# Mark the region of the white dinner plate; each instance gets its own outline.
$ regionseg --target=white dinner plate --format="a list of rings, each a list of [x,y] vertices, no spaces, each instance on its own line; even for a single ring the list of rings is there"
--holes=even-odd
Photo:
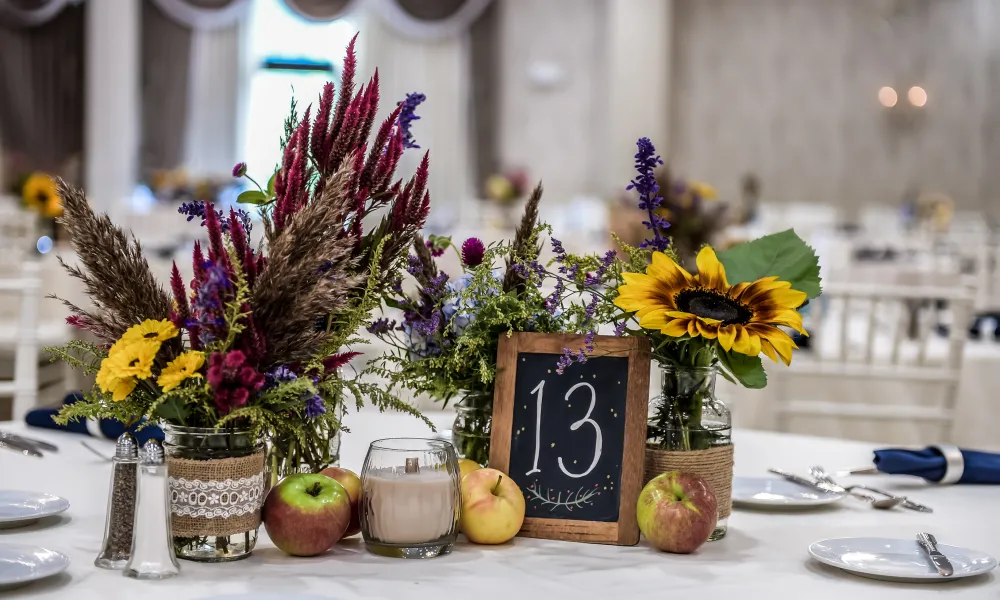
[[[35,492],[7,490],[0,490],[0,529],[25,526],[35,522],[41,518],[56,515],[67,510],[70,506],[68,501],[57,496]]]
[[[779,478],[759,477],[735,477],[733,481],[732,500],[734,504],[750,507],[785,509],[805,508],[826,505],[837,502],[846,496],[843,493],[814,489]]]
[[[42,548],[24,545],[0,544],[0,590],[21,586],[30,582],[55,575],[67,569],[70,563],[69,559],[63,554]]]
[[[997,566],[996,558],[982,552],[938,543],[938,548],[952,563],[954,574],[948,578],[939,575],[927,555],[915,540],[908,540],[881,538],[843,538],[818,541],[809,546],[809,552],[816,560],[861,576],[882,580],[921,583],[941,582],[986,574]]]

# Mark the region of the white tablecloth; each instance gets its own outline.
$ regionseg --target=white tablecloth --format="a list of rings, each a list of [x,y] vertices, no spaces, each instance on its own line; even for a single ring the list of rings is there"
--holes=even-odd
[[[881,536],[911,539],[918,530],[936,533],[941,542],[974,548],[1000,556],[1000,523],[993,512],[1000,499],[1000,487],[934,487],[912,478],[870,477],[865,481],[907,493],[937,510],[929,515],[903,510],[877,511],[850,499],[831,509],[776,514],[735,510],[727,537],[687,557],[656,552],[643,542],[631,548],[518,538],[496,548],[460,542],[449,556],[417,562],[368,555],[359,539],[348,540],[322,556],[308,559],[288,557],[273,547],[261,527],[261,537],[252,558],[234,563],[211,565],[182,561],[180,577],[160,582],[138,582],[91,566],[101,544],[110,465],[80,447],[78,435],[32,429],[30,434],[59,444],[61,452],[39,460],[0,451],[0,484],[5,488],[35,490],[62,495],[73,504],[69,511],[54,522],[22,529],[0,530],[0,542],[41,545],[67,554],[73,562],[67,574],[5,594],[1,598],[97,600],[184,600],[229,597],[245,600],[390,598],[397,599],[516,600],[590,598],[739,598],[743,600],[783,598],[908,600],[935,597],[946,590],[954,598],[995,598],[1000,591],[995,574],[979,580],[930,586],[891,584],[861,579],[810,561],[806,550],[811,541],[846,536]],[[735,433],[737,474],[762,476],[770,465],[803,472],[811,464],[822,464],[831,469],[860,466],[870,462],[872,446],[858,443],[741,430]],[[370,440],[390,436],[426,436],[431,434],[420,422],[399,415],[365,412],[349,415],[346,422],[352,430],[343,440],[343,465],[358,471]],[[435,412],[430,416],[440,427],[447,426],[453,415]],[[24,426],[4,424],[4,428],[23,432]],[[98,442],[111,454],[111,442]]]

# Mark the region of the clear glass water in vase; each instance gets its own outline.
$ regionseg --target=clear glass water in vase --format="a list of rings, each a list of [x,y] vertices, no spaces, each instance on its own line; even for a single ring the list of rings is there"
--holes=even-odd
[[[169,466],[172,458],[187,461],[205,461],[206,469],[211,469],[207,462],[244,457],[264,453],[265,446],[262,440],[252,435],[249,430],[242,429],[187,427],[167,424],[163,426],[165,438],[163,445]],[[260,518],[259,506],[262,501],[263,461],[262,455],[255,490],[246,490],[257,506],[256,514],[239,518],[248,523],[246,529],[223,535],[213,535],[179,530],[181,519],[173,506],[172,538],[175,553],[178,558],[202,562],[226,562],[249,557],[256,543]],[[183,505],[188,509],[192,499],[201,504],[221,495],[202,490],[199,486],[218,485],[209,470],[205,475],[207,482],[201,482],[197,479],[178,479],[176,472],[171,469],[169,481],[172,505]],[[249,478],[239,477],[244,483],[229,482],[235,485],[250,486]],[[206,504],[204,512],[208,515],[214,507]],[[235,497],[243,489],[233,489],[230,493]],[[184,525],[195,531],[198,527],[189,524]]]
[[[686,367],[660,364],[660,393],[651,400],[647,425],[647,448],[674,452],[707,450],[731,445],[732,422],[730,409],[715,396],[717,368],[713,366]],[[728,508],[724,518],[721,512],[717,527],[709,540],[717,540],[725,536],[728,523]],[[731,479],[731,465],[727,476]]]
[[[457,415],[452,428],[452,441],[460,458],[466,458],[474,461],[482,466],[486,466],[489,460],[492,417],[493,389],[485,391],[468,391],[454,407]]]

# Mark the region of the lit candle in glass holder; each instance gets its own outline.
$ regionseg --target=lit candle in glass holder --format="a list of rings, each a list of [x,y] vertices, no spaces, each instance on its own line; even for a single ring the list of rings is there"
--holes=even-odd
[[[456,540],[461,507],[460,479],[457,455],[451,443],[440,440],[405,438],[376,440],[370,446],[361,475],[363,494],[361,514],[362,533],[368,550],[379,555],[407,558],[427,558],[449,553]]]

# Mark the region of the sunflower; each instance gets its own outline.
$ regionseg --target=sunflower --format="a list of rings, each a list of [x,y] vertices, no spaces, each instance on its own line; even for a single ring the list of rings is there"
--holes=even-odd
[[[128,343],[124,338],[119,340],[111,347],[108,357],[102,361],[101,370],[107,369],[107,376],[116,379],[126,379],[132,377],[140,379],[146,379],[152,376],[152,367],[161,344],[157,341],[144,341]]]
[[[788,326],[805,335],[800,314],[796,310],[806,299],[806,293],[792,289],[790,282],[771,277],[729,286],[724,267],[710,247],[704,247],[697,256],[698,275],[692,275],[664,254],[655,251],[646,273],[623,273],[626,284],[618,288],[619,295],[614,302],[616,306],[635,314],[641,326],[648,329],[656,329],[671,337],[701,337],[714,340],[727,352],[732,350],[750,356],[757,356],[762,352],[776,362],[780,359],[790,365],[792,350],[798,347],[778,326]]]
[[[178,331],[174,324],[167,320],[147,320],[142,323],[131,327],[122,335],[121,341],[128,345],[136,342],[151,341],[161,342],[177,337]]]
[[[58,214],[48,214],[57,208],[61,215],[61,201],[58,196],[56,184],[50,176],[40,172],[31,174],[25,181],[22,187],[22,199],[25,206],[34,211],[47,216],[58,216]]]
[[[176,388],[185,380],[189,378],[202,378],[201,374],[197,373],[204,363],[204,353],[197,351],[189,351],[182,354],[168,364],[161,373],[157,381],[163,392],[168,392]]]

